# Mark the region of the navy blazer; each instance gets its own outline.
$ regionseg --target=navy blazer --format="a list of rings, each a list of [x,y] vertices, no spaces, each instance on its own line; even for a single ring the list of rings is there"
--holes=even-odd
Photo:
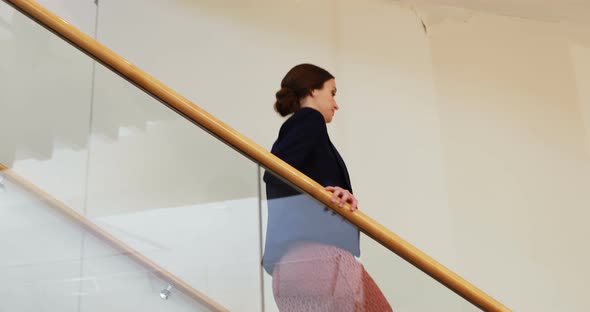
[[[268,223],[263,263],[266,270],[271,274],[275,264],[291,245],[303,241],[310,241],[322,243],[338,247],[347,250],[356,256],[360,255],[358,228],[342,217],[325,208],[322,204],[308,195],[302,193],[267,171],[264,175],[268,204]],[[283,123],[277,139],[273,145],[271,152],[275,155],[314,180],[323,186],[338,186],[353,192],[348,172],[345,163],[329,138],[325,121],[321,113],[315,109],[303,107]]]

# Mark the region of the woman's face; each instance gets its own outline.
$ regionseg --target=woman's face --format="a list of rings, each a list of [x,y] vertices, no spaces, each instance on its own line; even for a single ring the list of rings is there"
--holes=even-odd
[[[339,108],[335,100],[336,90],[337,92],[335,81],[335,79],[330,79],[324,83],[322,89],[313,90],[311,96],[313,100],[314,108],[318,110],[323,116],[326,122],[327,123],[331,122],[333,117],[335,113]]]

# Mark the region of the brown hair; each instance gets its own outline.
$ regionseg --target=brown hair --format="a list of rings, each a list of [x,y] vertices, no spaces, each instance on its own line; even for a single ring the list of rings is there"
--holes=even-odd
[[[300,100],[311,94],[313,90],[321,89],[326,81],[334,78],[334,76],[322,68],[311,64],[301,64],[292,68],[283,79],[281,83],[281,88],[276,94],[276,101],[274,105],[275,110],[282,116],[286,116],[299,110],[300,106]]]

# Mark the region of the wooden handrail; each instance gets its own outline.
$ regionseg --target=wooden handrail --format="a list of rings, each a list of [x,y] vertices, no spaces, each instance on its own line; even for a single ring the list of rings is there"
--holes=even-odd
[[[212,134],[249,158],[275,173],[337,212],[379,243],[412,264],[476,306],[486,311],[500,311],[505,312],[511,310],[429,256],[360,211],[350,212],[348,204],[343,207],[331,202],[331,194],[320,185],[270,153],[265,149],[210,114],[176,92],[54,14],[33,0],[5,0],[15,7],[95,59],[183,116]]]
[[[39,199],[56,209],[72,220],[78,223],[91,233],[119,251],[124,255],[132,259],[147,268],[153,273],[167,282],[175,288],[194,299],[207,308],[213,311],[225,312],[229,310],[197,290],[192,287],[185,281],[174,275],[122,241],[118,239],[85,217],[52,196],[35,185],[0,163],[0,172],[9,180],[19,185]]]

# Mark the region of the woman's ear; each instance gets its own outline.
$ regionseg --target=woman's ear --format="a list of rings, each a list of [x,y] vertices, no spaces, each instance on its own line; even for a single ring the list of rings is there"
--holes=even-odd
[[[311,97],[315,97],[319,91],[317,90],[319,89],[314,89],[310,91],[310,95]]]

